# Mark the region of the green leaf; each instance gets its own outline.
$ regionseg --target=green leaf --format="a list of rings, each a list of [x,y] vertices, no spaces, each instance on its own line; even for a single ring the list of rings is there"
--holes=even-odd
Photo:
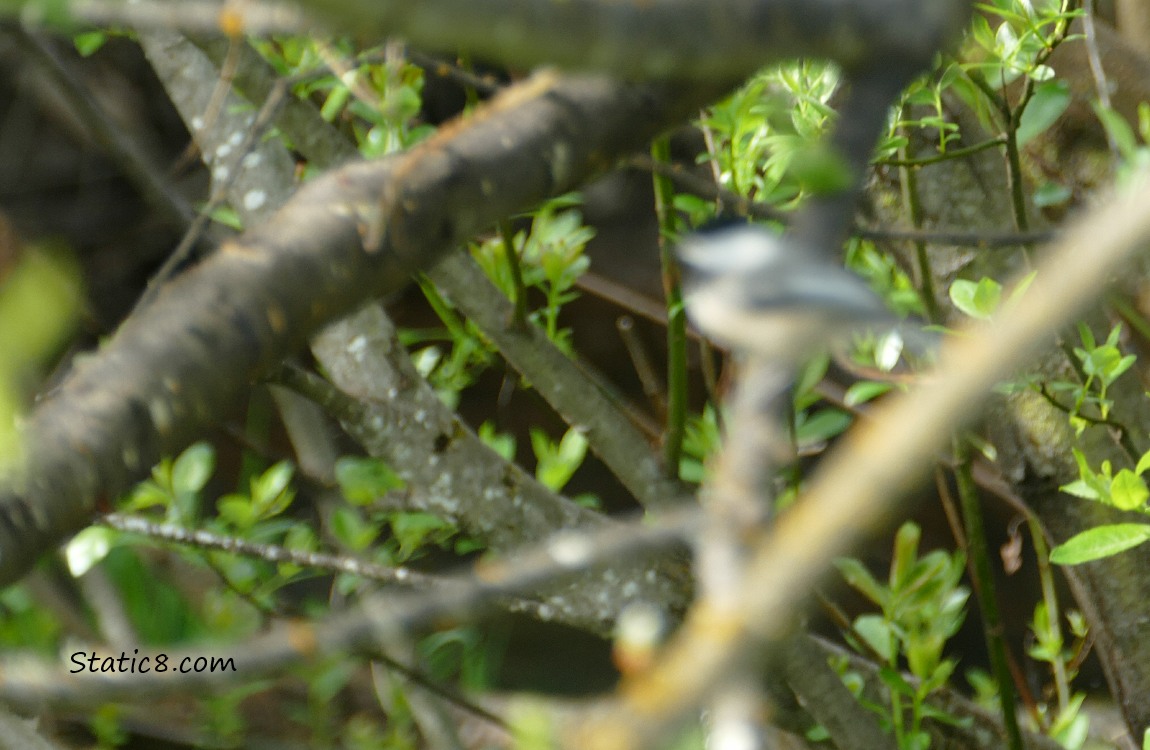
[[[957,662],[951,659],[946,659],[940,661],[923,684],[922,689],[924,693],[928,693],[940,688],[947,684],[957,666]]]
[[[1150,493],[1140,476],[1128,469],[1121,469],[1114,478],[1110,487],[1110,493],[1111,503],[1116,507],[1122,510],[1137,510],[1144,506]]]
[[[1136,362],[1137,357],[1131,354],[1123,357],[1116,363],[1107,375],[1108,382],[1112,382],[1126,372]]]
[[[1016,134],[1017,145],[1021,147],[1046,130],[1064,113],[1071,101],[1069,86],[1065,81],[1053,80],[1038,85],[1021,116]]]
[[[919,710],[924,719],[929,719],[943,723],[947,725],[966,728],[970,727],[974,721],[973,717],[966,715],[961,716],[949,713],[928,703],[919,706]],[[951,672],[956,665],[949,661]]]
[[[1142,455],[1135,469],[1135,473],[1141,475],[1150,468],[1150,450],[1148,452]]]
[[[851,385],[847,390],[844,396],[844,404],[853,407],[868,402],[879,396],[889,392],[894,387],[891,383],[875,381],[860,381]]]
[[[318,547],[318,540],[313,530],[304,523],[296,523],[289,528],[283,539],[283,546],[287,549],[297,552],[310,553],[315,552]],[[303,570],[302,566],[289,562],[281,562],[277,564],[278,574],[285,579],[289,579],[295,576]]]
[[[199,442],[184,450],[175,461],[172,468],[172,487],[176,493],[195,493],[201,491],[214,472],[215,464],[215,455],[212,446],[204,442]]]
[[[915,577],[918,550],[918,546],[921,538],[921,528],[913,522],[906,522],[899,529],[896,534],[890,568],[889,583],[891,590],[896,593],[907,589]]]
[[[557,491],[564,487],[581,464],[586,454],[588,445],[586,439],[578,429],[571,427],[565,434],[558,445],[554,444],[542,429],[532,429],[530,434],[532,446],[537,459],[536,478],[548,488]]]
[[[430,543],[438,543],[450,538],[457,530],[452,524],[432,514],[419,512],[397,513],[391,520],[392,530],[400,546],[399,553],[400,560],[407,560],[424,545]]]
[[[260,521],[280,514],[290,506],[295,494],[289,485],[295,469],[289,461],[280,461],[270,467],[261,475],[251,481],[251,496],[253,508]]]
[[[852,415],[839,409],[828,408],[820,410],[804,419],[796,427],[796,439],[800,445],[810,445],[823,442],[840,434],[848,428],[853,421]]]
[[[560,442],[558,456],[561,461],[577,468],[584,459],[588,446],[588,441],[582,432],[575,428],[569,428]]]
[[[890,597],[887,590],[858,560],[851,558],[839,558],[833,562],[847,583],[865,596],[871,601],[881,607],[885,606]]]
[[[897,669],[893,669],[887,666],[880,668],[879,676],[881,681],[896,693],[907,697],[913,699],[916,692],[914,688],[903,676]]]
[[[795,382],[793,389],[795,405],[797,409],[805,408],[815,402],[818,398],[817,394],[813,394],[813,390],[823,378],[828,370],[830,359],[829,355],[823,354],[814,357],[804,366]]]
[[[1085,323],[1081,322],[1077,325],[1079,334],[1084,346],[1086,350],[1094,349],[1097,345],[1091,330]]]
[[[342,506],[335,509],[331,517],[331,530],[335,538],[350,549],[357,552],[366,549],[378,535],[378,529],[365,521],[355,508],[348,506]]]
[[[1080,498],[1092,500],[1099,500],[1100,496],[1088,483],[1081,479],[1066,484],[1060,487],[1060,490],[1066,493]]]
[[[1064,565],[1073,565],[1112,556],[1150,540],[1150,525],[1145,524],[1123,523],[1124,524],[1103,525],[1083,532],[1052,549],[1050,558],[1053,563]]]
[[[1099,102],[1093,102],[1092,105],[1096,114],[1107,133],[1113,140],[1122,156],[1127,159],[1132,158],[1137,150],[1138,146],[1133,130],[1123,117],[1111,108],[1104,108]]]
[[[288,487],[295,470],[289,461],[283,460],[270,467],[252,482],[252,498],[257,501],[268,498],[273,498],[283,493]]]
[[[211,212],[210,217],[213,221],[241,232],[243,228],[243,222],[238,212],[230,206],[226,205],[218,205]],[[201,206],[202,209],[207,206]]]
[[[250,498],[244,495],[236,494],[229,494],[217,500],[217,509],[220,516],[240,530],[247,530],[259,519]]]
[[[516,440],[513,435],[498,432],[494,424],[486,420],[479,428],[477,433],[480,440],[507,461],[514,461],[516,453]]]
[[[349,88],[341,85],[331,90],[329,95],[322,106],[320,111],[321,117],[328,122],[333,122],[346,105],[351,96],[351,92]]]
[[[998,282],[990,278],[982,278],[978,283],[969,280],[959,279],[953,282],[948,293],[951,300],[959,310],[971,317],[983,320],[989,320],[997,309],[1001,299],[1002,287]]]
[[[905,646],[908,670],[921,680],[927,680],[939,665],[939,659],[944,641],[940,638],[914,637],[909,639]]]
[[[145,510],[157,506],[168,508],[171,504],[173,499],[171,494],[151,479],[140,483],[131,493],[121,507],[124,511],[134,511]]]
[[[1060,489],[1069,494],[1086,499],[1101,501],[1109,494],[1109,472],[1108,463],[1104,462],[1102,476],[1097,475],[1090,467],[1085,455],[1076,448],[1072,448],[1072,453],[1076,461],[1080,476],[1079,480],[1063,485]]]
[[[789,174],[800,183],[805,190],[815,194],[826,194],[842,191],[849,187],[852,179],[850,170],[839,154],[824,145],[819,144],[810,146],[800,146],[794,150],[789,166]]]
[[[975,449],[990,461],[993,462],[997,461],[998,455],[998,449],[994,444],[975,434],[968,434],[965,438],[970,444]]]
[[[301,523],[296,523],[289,529],[284,538],[283,546],[293,551],[300,552],[313,552],[318,549],[318,540],[315,533],[308,525]]]
[[[1085,742],[1089,725],[1089,715],[1081,710],[1086,697],[1085,693],[1075,693],[1051,723],[1049,731],[1050,736],[1054,738],[1065,748],[1082,748]]]
[[[1084,372],[1089,376],[1096,376],[1105,377],[1112,380],[1111,373],[1115,372],[1120,365],[1123,358],[1118,348],[1108,345],[1103,345],[1090,350],[1082,359]]]
[[[0,288],[0,366],[0,382],[7,383],[0,391],[0,458],[11,455],[15,435],[11,434],[12,408],[16,405],[7,403],[15,394],[10,392],[12,378],[22,379],[27,367],[52,355],[73,328],[84,296],[81,290],[80,268],[71,252],[61,244],[46,243],[29,247],[19,262],[7,267],[4,281]]]
[[[83,575],[95,565],[105,558],[117,537],[117,531],[101,526],[91,526],[79,532],[67,543],[65,553],[70,573],[77,578]]]
[[[693,484],[700,484],[706,479],[706,470],[704,464],[697,459],[685,456],[680,460],[679,477],[681,481]]]
[[[73,36],[73,44],[81,56],[85,57],[89,57],[103,47],[108,39],[107,33],[103,31],[91,31],[78,33]]]
[[[406,484],[387,464],[377,458],[346,456],[337,460],[335,467],[335,476],[343,495],[350,503],[362,506],[370,504],[391,491],[404,488]]]
[[[881,615],[861,615],[854,622],[854,631],[887,663],[893,662],[897,655],[897,642],[890,624]]]

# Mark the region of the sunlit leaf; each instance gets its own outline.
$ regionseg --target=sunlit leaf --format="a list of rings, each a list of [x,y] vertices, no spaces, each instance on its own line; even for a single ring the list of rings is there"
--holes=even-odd
[[[1150,524],[1123,523],[1099,526],[1076,535],[1051,551],[1050,560],[1056,564],[1073,565],[1112,556],[1137,546],[1150,539]]]

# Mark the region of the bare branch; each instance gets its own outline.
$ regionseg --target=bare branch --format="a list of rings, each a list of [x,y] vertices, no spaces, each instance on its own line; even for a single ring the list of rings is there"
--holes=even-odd
[[[410,505],[449,520],[503,554],[565,528],[605,528],[615,525],[602,516],[552,492],[514,464],[504,460],[485,445],[443,405],[400,350],[389,322],[378,307],[372,306],[326,329],[313,343],[313,348],[345,395],[318,378],[295,370],[282,371],[285,383],[320,402],[370,454],[384,458],[412,487]],[[531,610],[543,619],[559,621],[605,635],[609,634],[620,611],[629,603],[639,599],[675,613],[685,610],[691,587],[681,566],[661,559],[658,564],[617,565],[606,574],[537,594],[546,604]]]
[[[337,393],[327,382],[290,368],[279,371],[279,377],[328,407],[371,454],[387,460],[409,484],[408,505],[444,517],[497,552],[506,552],[565,527],[603,525],[605,518],[552,492],[486,446],[448,410],[416,370],[396,339],[392,324],[377,306],[371,306],[325,329],[313,341],[312,350],[326,372],[345,393]],[[653,503],[669,494],[685,495],[677,485],[659,493],[665,483],[643,440],[606,399],[596,400],[597,389],[541,335],[528,336],[529,355],[514,357],[547,366],[533,368],[528,374],[547,394],[556,389],[579,398],[573,413],[593,426],[591,438],[596,447],[627,460],[620,470],[628,477],[636,477],[641,500],[654,493]],[[608,635],[619,611],[631,600],[641,599],[679,613],[685,608],[690,585],[660,564],[652,577],[650,567],[620,566],[608,577],[584,581],[545,596],[544,603],[518,601],[511,608]],[[309,107],[288,105],[276,124],[321,165],[355,154],[348,141]],[[507,319],[502,295],[481,275],[468,281],[465,298],[493,339],[499,342]],[[267,64],[244,45],[236,72],[250,98],[272,97],[279,89],[264,72]],[[261,184],[275,177],[272,159],[247,168],[249,179]],[[217,43],[202,46],[208,56],[223,59],[227,52]],[[231,200],[247,219],[241,191],[233,188]],[[186,42],[168,41],[162,49],[190,51]],[[223,138],[202,132],[201,137],[225,143],[229,131],[223,127]],[[441,263],[452,267],[461,262],[479,273],[465,257]],[[277,146],[264,142],[260,150]]]
[[[317,621],[283,623],[243,643],[229,645],[210,655],[234,658],[235,670],[184,673],[72,672],[72,665],[49,666],[40,660],[12,656],[0,660],[0,701],[16,707],[87,706],[145,695],[155,696],[197,690],[218,691],[276,673],[295,663],[310,662],[335,654],[378,652],[380,641],[390,642],[389,633],[400,632],[416,633],[453,619],[475,617],[500,606],[500,602],[525,596],[596,569],[608,562],[636,559],[678,544],[698,521],[696,510],[671,512],[654,522],[611,525],[588,532],[566,531],[528,549],[502,559],[483,563],[476,570],[445,579],[444,584],[419,594],[390,591],[371,596],[354,607]],[[168,652],[169,663],[178,664],[183,658],[209,656],[203,648]]]
[[[176,29],[206,33],[243,33],[252,35],[278,33],[299,33],[314,27],[314,22],[297,8],[283,3],[264,0],[239,3],[222,2],[218,0],[141,0],[129,3],[112,0],[74,0],[67,4],[66,11],[73,20],[97,26],[113,26],[128,25],[139,29],[168,30]],[[28,2],[21,10],[21,20],[28,24],[37,24],[43,21],[44,4]]]
[[[969,2],[808,0],[651,0],[647,2],[614,2],[610,0],[569,0],[561,3],[533,0],[303,0],[301,4],[334,24],[360,32],[403,36],[416,47],[441,50],[467,49],[476,57],[522,68],[548,62],[574,68],[603,70],[621,76],[733,81],[770,62],[798,56],[827,57],[850,69],[883,66],[925,67],[939,48],[959,34],[969,14]]]
[[[597,454],[641,504],[650,509],[666,508],[692,499],[694,495],[679,483],[668,479],[645,437],[623,414],[617,404],[593,376],[556,348],[537,326],[518,328],[511,325],[513,307],[470,258],[451,256],[428,272],[433,281],[444,289],[453,301],[496,345],[509,362],[529,379],[544,398],[570,424],[585,430],[590,444]]]
[[[597,78],[544,75],[507,92],[470,119],[441,132],[400,158],[345,167],[305,185],[268,223],[251,230],[166,286],[150,305],[127,321],[101,351],[78,364],[62,386],[39,404],[25,431],[27,465],[0,495],[0,583],[18,579],[40,552],[86,524],[99,498],[115,497],[162,455],[176,453],[191,441],[242,393],[246,383],[296,349],[319,327],[358,306],[364,300],[402,287],[412,269],[426,267],[476,231],[547,196],[566,192],[720,92],[720,88],[620,84]],[[390,216],[383,245],[368,252],[361,234],[385,215]]]

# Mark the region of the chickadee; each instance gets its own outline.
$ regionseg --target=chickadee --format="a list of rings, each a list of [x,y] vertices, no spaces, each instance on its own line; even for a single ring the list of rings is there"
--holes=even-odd
[[[788,246],[782,238],[760,226],[741,222],[703,230],[682,238],[676,251],[684,269],[684,300],[689,318],[701,331],[718,342],[743,353],[794,368],[828,345],[841,344],[860,331],[897,327],[900,323],[860,278],[841,267],[812,256],[801,247]]]

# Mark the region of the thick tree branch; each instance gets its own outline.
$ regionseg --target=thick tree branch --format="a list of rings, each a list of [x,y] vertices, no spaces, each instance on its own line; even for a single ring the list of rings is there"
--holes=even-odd
[[[430,270],[430,277],[493,342],[512,366],[525,375],[553,408],[571,424],[586,430],[589,443],[600,458],[642,505],[651,510],[665,509],[690,500],[694,497],[678,482],[668,479],[644,435],[625,416],[611,398],[579,364],[565,356],[536,325],[519,328],[510,325],[514,308],[469,257],[451,257]]]
[[[455,305],[491,339],[504,357],[531,382],[547,402],[571,424],[585,428],[592,449],[642,505],[654,508],[688,500],[690,495],[680,483],[669,480],[643,436],[620,411],[616,403],[596,382],[595,377],[558,349],[536,328],[519,329],[508,325],[514,311],[500,292],[467,257],[449,257],[428,271],[431,279],[440,286]],[[305,103],[294,99],[287,104],[276,124],[311,161],[323,166],[355,157],[355,151],[347,140]],[[245,46],[235,79],[238,86],[253,101],[274,94],[274,79],[265,62]],[[212,59],[223,60],[226,45],[216,42],[205,42],[200,45]],[[339,347],[331,345],[324,351],[338,351]],[[354,334],[348,331],[348,344]]]
[[[457,523],[465,532],[479,537],[495,551],[506,554],[535,540],[572,527],[605,528],[614,524],[603,516],[552,492],[514,464],[503,460],[446,408],[399,348],[390,323],[377,306],[369,306],[355,315],[329,326],[312,343],[314,353],[325,365],[332,380],[345,392],[319,388],[301,373],[285,372],[287,383],[319,401],[370,454],[384,458],[412,488],[411,506]],[[548,618],[608,636],[621,609],[637,599],[678,614],[685,609],[691,588],[685,567],[662,560],[659,564],[620,565],[601,575],[585,578],[559,590],[540,591]]]
[[[495,454],[449,411],[418,373],[396,339],[391,323],[376,304],[324,329],[312,342],[312,351],[328,375],[345,393],[341,393],[325,381],[288,368],[278,375],[326,406],[370,454],[385,459],[409,483],[406,508],[421,509],[450,520],[500,554],[567,527],[604,524],[607,519],[546,489],[518,467]],[[639,599],[680,614],[685,608],[690,586],[682,567],[656,566],[623,566],[548,593],[541,601],[516,600],[508,603],[511,609],[609,635],[616,616],[628,602]],[[293,98],[277,109],[276,125],[318,167],[356,157],[355,148],[308,104]],[[163,65],[165,83],[183,89],[174,95],[188,121],[194,120],[203,107],[187,106],[199,88],[203,98],[217,74],[212,70],[191,78],[170,74],[203,62],[201,52],[186,41],[168,38],[158,46],[165,56],[178,57],[181,63]],[[244,44],[234,78],[250,101],[271,100],[281,91],[264,61]],[[583,375],[562,355],[554,351],[546,373],[533,369],[530,378],[546,389],[551,371],[569,372],[561,381],[571,393],[582,394]],[[495,329],[504,329],[507,315],[498,316],[502,295],[481,276],[471,283],[486,294],[468,296],[473,307],[494,311],[484,319]],[[604,448],[628,459],[625,475],[639,475],[641,488],[654,492],[641,468],[652,460],[640,436],[624,451],[612,442]],[[262,185],[275,180],[275,159],[264,151],[281,148],[276,141],[258,141],[259,160],[244,171],[249,182]],[[209,153],[231,136],[229,125],[222,121],[196,135]],[[252,187],[232,183],[228,198],[246,222],[252,217],[243,198]],[[227,44],[202,43],[200,49],[219,64],[227,55]],[[575,412],[579,415],[612,407],[584,397]],[[611,442],[634,436],[615,422],[603,431]],[[528,337],[533,347],[546,351],[555,349],[546,339]],[[272,184],[266,190],[278,205],[283,187]],[[461,256],[441,265],[472,262]],[[648,467],[656,479],[663,479],[658,466]],[[245,158],[245,154],[235,153],[232,164]]]
[[[297,349],[315,330],[367,299],[402,287],[412,270],[427,266],[479,229],[545,197],[566,192],[722,91],[714,86],[684,87],[620,84],[599,78],[543,75],[494,100],[483,112],[451,127],[400,158],[348,166],[309,183],[267,223],[224,245],[217,254],[171,282],[142,313],[129,319],[99,353],[79,362],[62,387],[42,401],[25,429],[26,466],[0,493],[0,583],[20,577],[39,553],[86,524],[98,502],[114,497],[163,455],[175,453],[201,433],[260,374]],[[366,250],[362,235],[382,218],[381,203],[386,203],[391,220],[381,246]]]
[[[419,48],[444,50],[465,49],[478,58],[524,68],[547,62],[577,69],[597,69],[624,77],[735,80],[766,64],[800,55],[835,60],[848,69],[901,65],[924,69],[939,49],[961,32],[969,13],[969,1],[928,2],[917,0],[722,0],[656,0],[619,2],[615,0],[420,0],[299,0],[299,4],[338,25],[364,34],[400,35]]]

